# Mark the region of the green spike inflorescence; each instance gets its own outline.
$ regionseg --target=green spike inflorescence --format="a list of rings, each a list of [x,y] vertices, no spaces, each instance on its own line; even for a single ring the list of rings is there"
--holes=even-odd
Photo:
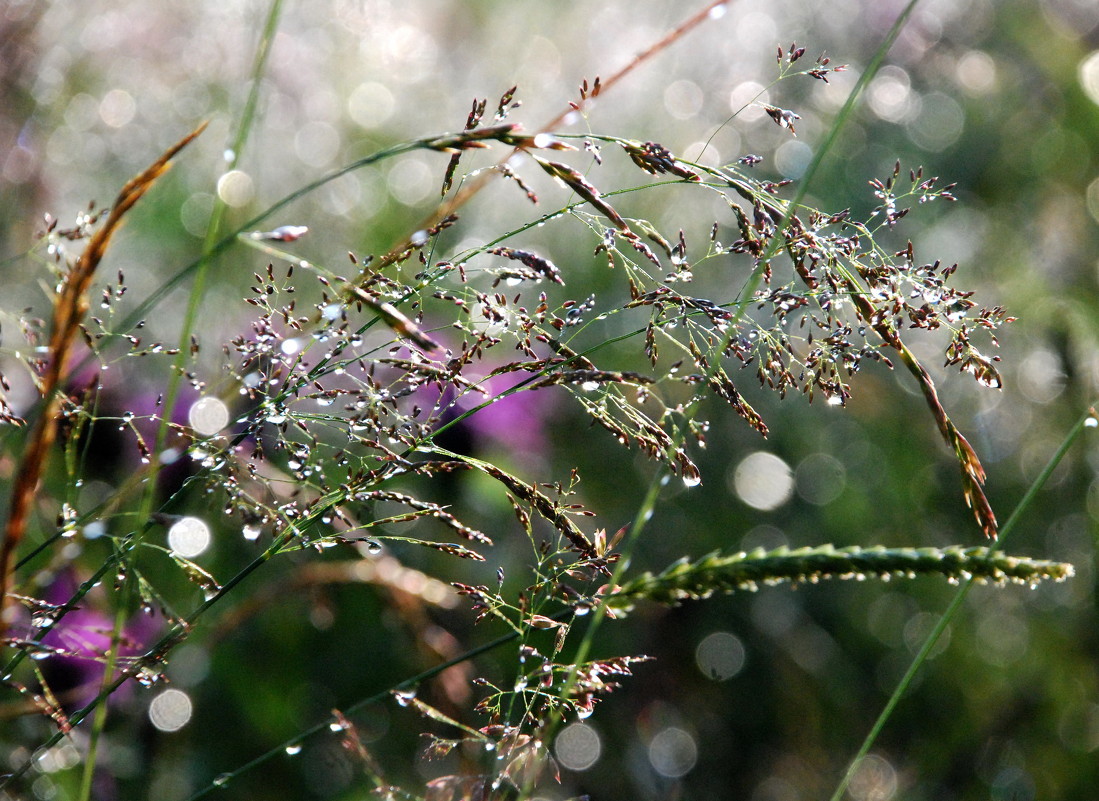
[[[679,560],[658,574],[646,573],[625,583],[607,602],[613,607],[623,608],[642,598],[666,604],[705,598],[719,592],[754,591],[760,586],[784,583],[814,583],[826,579],[876,579],[909,578],[925,574],[943,575],[953,583],[973,579],[985,583],[1004,584],[1009,582],[1035,586],[1042,580],[1064,581],[1075,573],[1070,564],[1009,555],[986,547],[898,548],[852,546],[841,548],[829,545],[792,549],[783,547],[770,551],[762,549],[732,554],[714,552],[694,561]]]

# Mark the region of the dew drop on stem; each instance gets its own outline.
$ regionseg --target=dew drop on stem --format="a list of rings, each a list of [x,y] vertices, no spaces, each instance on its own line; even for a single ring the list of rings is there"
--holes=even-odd
[[[135,675],[135,679],[144,687],[151,687],[165,678],[163,673],[150,666],[144,666],[139,669]]]

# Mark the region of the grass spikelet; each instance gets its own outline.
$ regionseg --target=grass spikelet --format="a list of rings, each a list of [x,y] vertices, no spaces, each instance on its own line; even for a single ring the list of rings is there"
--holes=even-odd
[[[607,602],[615,608],[625,607],[640,599],[675,605],[687,600],[703,599],[715,594],[757,589],[761,585],[812,583],[830,579],[913,578],[919,575],[941,575],[954,583],[974,577],[977,581],[999,585],[1013,583],[1034,586],[1043,580],[1064,581],[1075,574],[1072,564],[1009,555],[986,547],[896,548],[851,546],[842,548],[823,545],[794,549],[784,547],[769,551],[760,549],[732,554],[712,553],[695,561],[679,560],[658,574],[646,573],[624,584]]]

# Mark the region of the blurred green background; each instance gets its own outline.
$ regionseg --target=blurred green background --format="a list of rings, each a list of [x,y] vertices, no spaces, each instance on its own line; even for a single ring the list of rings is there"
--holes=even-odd
[[[1020,318],[1001,335],[1003,391],[982,390],[966,377],[940,370],[935,341],[918,350],[939,383],[943,403],[989,469],[988,494],[1002,522],[1098,392],[1096,276],[1099,272],[1099,5],[1085,0],[926,0],[919,5],[808,191],[812,203],[863,214],[875,204],[866,180],[887,175],[896,159],[954,183],[959,204],[919,207],[898,229],[898,248],[910,237],[921,260],[961,264],[956,282]],[[785,801],[827,798],[954,588],[926,580],[770,589],[667,609],[644,606],[601,631],[596,655],[653,654],[572,738],[595,762],[542,793],[548,798],[726,798]],[[120,185],[203,119],[211,126],[132,216],[104,266],[103,282],[125,271],[129,309],[197,255],[244,99],[265,3],[89,1],[77,4],[8,0],[0,9],[0,257],[27,250],[48,211],[65,225],[93,199],[107,204]],[[644,0],[594,2],[322,0],[286,3],[228,217],[238,223],[317,176],[396,141],[461,128],[473,97],[495,98],[515,83],[524,106],[511,117],[535,128],[575,99],[580,81],[613,73],[702,4]],[[1058,587],[974,589],[940,649],[894,714],[849,794],[855,801],[1093,799],[1099,782],[1099,648],[1094,590],[1099,451],[1089,437],[1065,459],[1015,532],[1008,550],[1075,563],[1077,578]],[[417,672],[434,658],[417,641],[428,631],[470,646],[498,634],[463,608],[424,610],[360,581],[294,584],[310,560],[302,556],[258,575],[173,658],[168,678],[193,701],[193,718],[177,732],[160,732],[147,718],[153,689],[122,697],[108,727],[100,798],[182,799],[339,708]],[[738,380],[773,432],[766,442],[717,403],[704,410],[712,424],[700,487],[667,492],[634,562],[635,571],[719,548],[815,544],[976,545],[981,536],[961,498],[956,468],[911,382],[874,364],[855,378],[853,399],[845,410],[752,392],[750,374]],[[797,178],[903,4],[899,2],[738,0],[606,93],[588,115],[590,130],[657,142],[693,158],[723,121],[775,77],[775,47],[795,41],[851,67],[830,82],[788,81],[770,89],[764,100],[802,115],[796,140],[753,107],[717,132],[701,161],[719,165],[751,152],[762,156],[759,175]],[[582,497],[610,532],[630,521],[654,467],[589,424],[562,394],[542,403],[522,430],[478,428],[464,445],[537,481],[559,480],[579,467]],[[346,252],[380,253],[414,229],[435,202],[447,157],[420,152],[341,179],[271,222],[311,227],[296,253],[322,264],[345,265]],[[367,798],[370,790],[336,740],[322,735],[232,783],[231,798]],[[499,565],[517,590],[531,555],[506,541],[515,521],[502,499],[472,482],[456,482],[444,499],[503,544],[482,569],[401,552],[407,564],[446,579],[492,584]],[[239,248],[217,262],[199,324],[205,371],[217,377],[221,344],[247,330],[249,308],[240,301],[262,259]],[[458,766],[415,759],[421,720],[389,700],[353,718],[374,755],[394,780],[421,782]],[[625,292],[585,238],[548,225],[514,243],[549,254],[567,275],[570,298]],[[518,188],[498,182],[467,207],[446,246],[458,251],[565,202],[547,183],[541,208],[526,207]],[[626,215],[645,215],[701,244],[714,221],[730,226],[728,209],[703,195],[672,189],[621,202]],[[4,312],[48,311],[41,269],[26,259],[3,264]],[[16,767],[51,728],[42,717],[8,716],[0,727],[0,764]],[[120,405],[163,390],[168,365],[131,360],[112,365]],[[236,530],[214,528],[214,546],[197,560],[217,574],[232,574],[253,551]],[[743,461],[791,480],[788,498],[752,504],[735,479]],[[150,316],[146,339],[173,343],[188,297],[182,286]],[[61,758],[38,766],[31,792],[43,800],[69,797],[75,782]],[[11,358],[19,336],[5,318],[3,352],[14,407],[25,409],[32,392]],[[89,471],[107,492],[125,476],[124,436]],[[424,694],[476,727],[484,722],[457,705],[462,691],[433,684]],[[504,654],[486,656],[457,678],[507,680]],[[589,174],[604,187],[624,184],[616,156]],[[107,552],[89,542],[75,563],[84,572]]]

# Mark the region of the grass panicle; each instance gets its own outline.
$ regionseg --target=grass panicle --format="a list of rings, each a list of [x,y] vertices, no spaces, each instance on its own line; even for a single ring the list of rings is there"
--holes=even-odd
[[[920,206],[953,202],[955,187],[900,165],[870,182],[869,196],[832,210],[807,201],[812,180],[916,4],[911,0],[885,35],[798,181],[768,175],[764,157],[745,152],[718,164],[703,159],[720,127],[697,153],[674,153],[669,130],[627,137],[599,130],[599,114],[628,75],[727,10],[723,1],[705,4],[608,78],[584,79],[576,99],[551,123],[528,130],[519,121],[520,87],[473,101],[462,128],[389,144],[305,183],[241,222],[223,199],[215,200],[200,254],[123,313],[124,275],[104,286],[99,317],[88,313],[98,267],[124,216],[201,127],[129,183],[109,211],[82,213],[72,230],[50,225],[40,244],[55,278],[50,319],[20,318],[40,401],[21,456],[12,454],[12,496],[0,558],[0,593],[8,602],[3,680],[45,725],[0,780],[0,791],[18,793],[32,781],[38,756],[61,744],[75,748],[83,767],[77,798],[91,798],[111,702],[124,687],[163,687],[183,644],[209,649],[289,599],[309,598],[311,626],[322,632],[341,619],[332,601],[342,589],[369,587],[388,632],[406,638],[415,668],[398,678],[376,666],[380,687],[305,727],[250,760],[197,786],[191,798],[206,796],[324,735],[333,736],[374,797],[410,800],[535,798],[563,780],[554,738],[563,725],[586,720],[651,657],[601,654],[601,628],[643,602],[673,605],[772,585],[935,576],[964,587],[936,630],[940,634],[970,586],[1062,582],[1073,576],[1073,565],[974,546],[817,545],[691,555],[691,531],[681,532],[685,556],[658,573],[634,571],[633,562],[673,481],[688,493],[704,482],[713,415],[726,414],[755,443],[784,432],[774,404],[787,398],[845,408],[859,390],[859,372],[902,365],[961,469],[961,494],[985,538],[1004,540],[1038,491],[1032,488],[1002,529],[985,491],[986,469],[944,404],[922,353],[934,341],[945,362],[989,392],[1001,389],[997,332],[1014,319],[957,284],[958,271],[898,239]],[[275,219],[350,173],[389,167],[411,154],[429,159],[439,174],[437,204],[419,225],[391,230],[387,241],[335,242],[314,219]],[[563,459],[596,442],[623,462],[642,456],[641,501],[627,520],[609,524],[581,469],[550,460],[560,407],[576,409]],[[811,136],[810,113],[785,96],[788,80],[818,87],[847,68],[794,43],[778,47],[776,79],[750,101],[786,141]],[[245,264],[244,323],[217,350],[196,333],[211,265],[230,256]],[[447,769],[418,779],[378,758],[359,714],[385,702],[394,724],[423,732],[424,755]],[[248,96],[230,140],[231,169],[254,132],[283,5],[272,1],[255,51]],[[101,376],[70,390],[80,370],[138,361],[163,372],[151,405],[131,393],[116,411]],[[176,348],[146,340],[146,320],[187,279],[194,279]],[[472,200],[496,175],[508,179],[499,191],[520,221],[474,237]],[[116,430],[136,458],[113,485],[95,462],[93,434]],[[64,658],[82,664],[95,691],[67,699],[54,691],[50,670]],[[932,634],[862,748],[863,758],[935,641]],[[52,477],[44,468],[54,443],[63,447],[63,467]],[[487,672],[474,660],[494,650],[506,668]],[[0,395],[0,423],[25,422]],[[35,501],[58,521],[32,523]],[[78,258],[65,255],[68,241],[86,242]],[[504,633],[476,645],[480,630]],[[658,212],[648,199],[671,198]]]

